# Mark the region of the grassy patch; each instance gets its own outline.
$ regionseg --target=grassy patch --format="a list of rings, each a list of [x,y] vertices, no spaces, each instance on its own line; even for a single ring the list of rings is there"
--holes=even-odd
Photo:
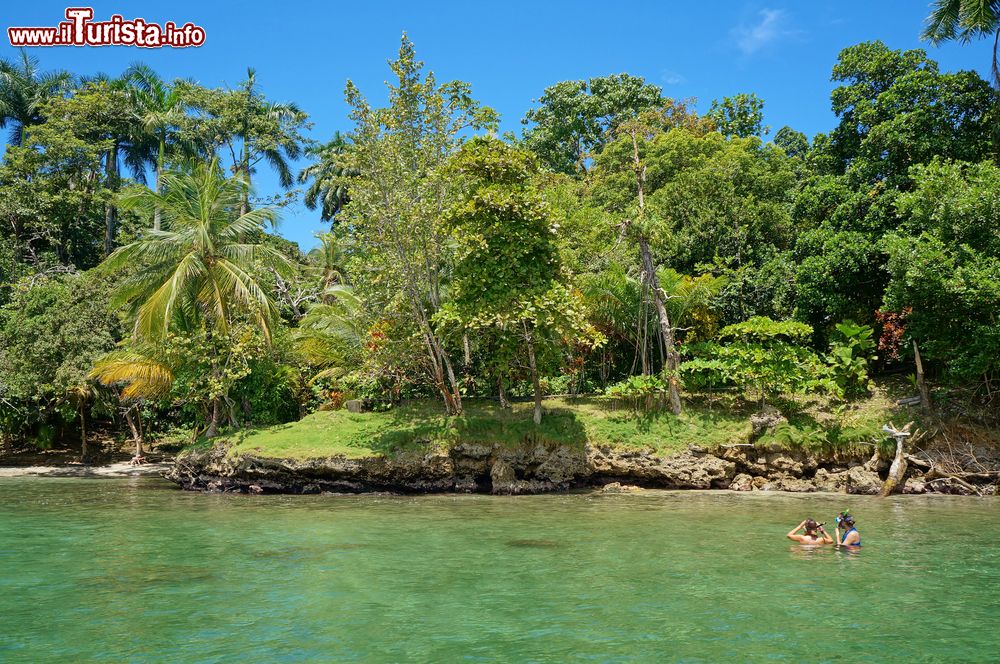
[[[893,444],[882,431],[882,426],[891,420],[898,411],[890,392],[878,386],[868,398],[834,406],[819,399],[802,399],[783,408],[788,418],[788,423],[777,427],[774,432],[761,438],[759,444],[825,453],[836,451],[856,453],[864,451],[871,453],[876,445],[884,445],[887,453],[891,451]]]
[[[380,413],[351,413],[345,410],[316,412],[297,422],[233,434],[223,439],[231,445],[231,453],[283,458],[307,458],[337,456],[355,458],[452,445],[462,442],[516,446],[524,444],[557,444],[581,447],[588,443],[618,447],[652,448],[665,453],[683,449],[692,444],[711,446],[744,438],[748,430],[746,415],[690,406],[679,419],[668,412],[639,413],[617,408],[610,399],[546,399],[542,424],[536,427],[532,421],[532,403],[518,403],[510,410],[502,410],[494,402],[467,400],[462,416],[446,418],[438,402],[418,402]]]
[[[532,403],[516,403],[512,410],[501,410],[495,402],[484,400],[466,400],[462,417],[445,417],[437,401],[416,402],[380,413],[351,413],[345,410],[316,412],[297,422],[232,434],[223,438],[231,447],[231,453],[283,458],[361,457],[387,455],[409,450],[419,451],[466,442],[495,445],[556,444],[581,447],[587,444],[624,448],[651,449],[666,455],[697,444],[709,448],[729,443],[745,442],[749,434],[749,416],[755,409],[731,394],[710,396],[686,395],[683,415],[676,417],[667,411],[636,412],[608,398],[546,399],[542,424],[536,427],[532,421]],[[809,448],[822,451],[855,449],[882,441],[881,426],[892,417],[893,401],[884,391],[877,391],[871,398],[834,408],[819,399],[805,399],[781,405],[790,421],[760,441],[764,445],[793,448]]]

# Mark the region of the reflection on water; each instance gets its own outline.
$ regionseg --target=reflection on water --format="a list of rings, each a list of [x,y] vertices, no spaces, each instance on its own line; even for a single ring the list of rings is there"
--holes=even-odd
[[[846,498],[842,496],[661,492],[626,495],[339,497],[228,496],[184,493],[156,480],[0,479],[0,662],[130,661],[155,662],[290,661],[727,661],[831,659],[845,629],[850,629],[852,658],[859,661],[989,661],[1000,649],[1000,603],[994,582],[1000,575],[998,500],[952,497]],[[863,551],[790,544],[784,534],[805,515],[828,520],[849,506],[866,541]]]

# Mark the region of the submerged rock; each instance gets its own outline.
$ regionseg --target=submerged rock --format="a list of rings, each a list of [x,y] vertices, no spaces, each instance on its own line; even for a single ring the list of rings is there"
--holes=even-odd
[[[507,546],[522,548],[555,548],[560,546],[559,542],[553,540],[541,539],[517,539],[507,542]]]
[[[624,485],[619,482],[613,482],[603,486],[600,492],[607,494],[617,494],[634,493],[642,491],[641,487],[625,484]]]

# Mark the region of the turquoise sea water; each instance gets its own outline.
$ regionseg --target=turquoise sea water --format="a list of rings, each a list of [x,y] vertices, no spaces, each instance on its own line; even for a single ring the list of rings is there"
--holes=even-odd
[[[901,497],[884,500],[845,496],[661,492],[627,495],[354,497],[347,496],[286,497],[186,494],[159,480],[99,480],[0,478],[0,662],[548,662],[893,661],[907,662],[996,661],[1000,658],[1000,501],[957,497]],[[847,506],[856,514],[865,546],[858,554],[790,545],[783,535],[807,515],[829,522]]]

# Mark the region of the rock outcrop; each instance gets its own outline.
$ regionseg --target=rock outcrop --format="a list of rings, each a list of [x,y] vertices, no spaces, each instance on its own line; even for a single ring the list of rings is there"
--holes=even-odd
[[[618,450],[607,448],[539,444],[514,447],[491,445],[459,444],[450,449],[422,454],[404,453],[391,457],[333,458],[300,460],[263,458],[250,455],[231,455],[225,447],[180,456],[166,477],[189,489],[262,493],[300,493],[389,491],[411,493],[444,492],[482,492],[507,495],[549,492],[618,482],[643,487],[679,489],[728,488],[736,472],[736,464],[697,448],[671,456],[661,456],[650,450]]]
[[[830,492],[876,495],[882,490],[884,476],[864,465],[864,457],[821,456],[812,452],[743,444],[710,451],[695,446],[668,456],[651,449],[625,449],[596,446],[575,446],[528,443],[518,446],[462,443],[449,448],[358,458],[337,457],[297,460],[231,454],[224,446],[181,455],[165,476],[187,489],[255,493],[322,493],[392,492],[397,493],[472,492],[502,495],[530,494],[602,486],[605,493],[623,493],[639,488],[687,489],[730,489],[736,491]],[[902,493],[985,493],[994,486],[970,489],[968,484],[939,479],[930,481],[911,469],[902,488]]]

